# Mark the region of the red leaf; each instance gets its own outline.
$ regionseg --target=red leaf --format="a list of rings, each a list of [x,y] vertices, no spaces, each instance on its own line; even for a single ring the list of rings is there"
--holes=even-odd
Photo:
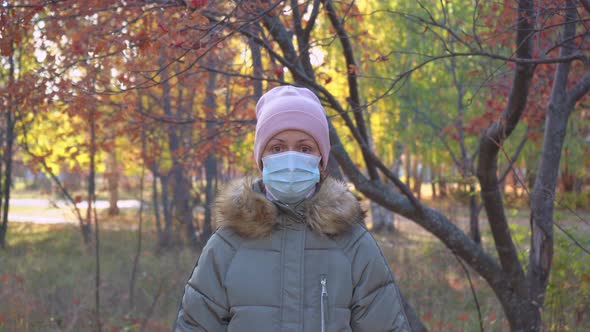
[[[208,0],[191,0],[191,2],[192,6],[196,8],[204,6],[208,4]]]
[[[184,40],[178,40],[173,42],[169,45],[172,47],[180,48],[184,44]]]
[[[425,313],[422,316],[422,320],[427,322],[432,320],[433,318],[433,313],[429,311]]]
[[[158,23],[158,26],[163,32],[168,33],[169,31],[162,23]]]
[[[200,41],[195,42],[192,47],[192,49],[198,50],[199,49],[207,47],[207,43],[204,43],[199,40]]]
[[[389,61],[389,57],[385,55],[381,55],[377,57],[376,62],[384,62]]]
[[[283,75],[284,71],[283,67],[281,66],[279,66],[274,69],[274,71],[276,76],[278,77],[282,75]]]
[[[11,43],[9,39],[10,38],[3,38],[3,41],[0,42],[0,55],[5,56],[11,56],[13,52],[13,48],[11,47]]]

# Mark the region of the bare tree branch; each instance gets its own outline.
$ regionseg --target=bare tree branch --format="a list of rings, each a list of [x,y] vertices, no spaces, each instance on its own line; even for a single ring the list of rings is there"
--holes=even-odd
[[[330,126],[330,137],[332,144],[332,150],[343,171],[354,184],[356,188],[368,197],[383,206],[393,210],[416,222],[436,236],[449,248],[455,252],[461,257],[491,284],[496,285],[506,283],[507,279],[501,268],[493,258],[484,252],[482,248],[476,244],[461,230],[447,218],[439,212],[427,207],[421,212],[412,204],[408,198],[395,192],[392,188],[382,183],[373,182],[366,178],[358,169],[344,148],[333,126]]]
[[[481,308],[479,302],[472,280],[469,270],[465,264],[461,259],[461,258],[454,254],[454,256],[461,266],[468,280],[476,308],[478,314],[478,318],[480,330],[482,332],[484,332],[484,325],[482,316],[481,312]]]
[[[545,127],[542,150],[539,167],[536,176],[531,199],[531,233],[528,271],[529,295],[535,307],[542,308],[553,257],[553,228],[554,224],[553,215],[556,185],[562,148],[566,133],[568,120],[574,106],[572,98],[568,98],[567,85],[571,65],[566,63],[557,64],[545,120]],[[575,34],[575,19],[577,11],[573,0],[566,0],[564,7],[565,14],[562,40],[566,40]],[[560,56],[567,56],[572,53],[575,45],[572,40],[564,42],[560,50]],[[535,318],[540,324],[540,316]]]
[[[343,22],[338,16],[331,0],[323,0],[324,6],[331,23],[334,28],[342,46],[343,52],[347,67],[348,91],[349,96],[348,101],[352,109],[356,124],[363,144],[368,144],[369,140],[362,107],[360,107],[361,103],[357,78],[359,68],[354,58],[353,48],[347,33],[343,26]],[[377,180],[379,177],[375,167],[363,149],[363,154],[369,175],[372,180]]]
[[[526,130],[512,157],[508,159],[508,164],[506,168],[498,180],[499,183],[503,183],[506,177],[510,172],[513,168],[514,164],[518,158],[518,157],[520,153],[524,147],[528,137],[527,136],[529,132],[530,128],[530,127],[527,126]]]
[[[497,168],[497,158],[500,147],[518,123],[524,111],[534,71],[534,66],[530,64],[518,63],[516,67],[508,102],[500,117],[485,130],[480,139],[479,154],[476,173],[480,183],[482,201],[486,210],[490,226],[502,267],[509,274],[515,290],[521,293],[525,293],[524,272],[520,263],[511,235],[504,209],[502,197],[498,187]],[[517,20],[516,53],[518,58],[532,58],[533,46],[533,36],[535,22],[534,1],[530,0],[523,0],[518,2]]]
[[[590,1],[586,0],[579,0],[582,5],[589,14],[590,14]]]
[[[313,0],[313,6],[307,25],[304,29],[303,34],[308,41],[309,41],[309,37],[317,19],[319,13],[320,1],[321,0]]]
[[[567,95],[567,99],[569,104],[573,105],[587,94],[590,90],[590,72],[587,72],[581,80],[573,87],[568,91]]]

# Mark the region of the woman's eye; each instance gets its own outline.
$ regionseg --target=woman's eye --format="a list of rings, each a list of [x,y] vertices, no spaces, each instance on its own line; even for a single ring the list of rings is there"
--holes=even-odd
[[[307,146],[302,146],[300,150],[303,153],[309,153],[311,152],[311,148]]]
[[[271,147],[271,152],[274,153],[278,153],[282,151],[282,147],[280,145],[276,145]]]

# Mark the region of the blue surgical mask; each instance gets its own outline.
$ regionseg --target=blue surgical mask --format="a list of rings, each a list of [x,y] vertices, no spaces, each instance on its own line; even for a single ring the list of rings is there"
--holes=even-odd
[[[319,167],[320,157],[308,154],[292,151],[288,151],[280,153],[269,155],[262,158],[263,165],[262,178],[266,187],[275,198],[284,203],[291,204],[296,203],[306,198],[314,189],[320,178]]]

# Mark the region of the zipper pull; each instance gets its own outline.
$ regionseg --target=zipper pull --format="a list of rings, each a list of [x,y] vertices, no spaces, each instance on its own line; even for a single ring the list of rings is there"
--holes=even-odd
[[[327,280],[326,275],[321,275],[320,283],[321,285],[321,300],[320,304],[321,326],[321,332],[325,332],[328,319],[328,305],[327,301],[328,297],[327,286]]]

